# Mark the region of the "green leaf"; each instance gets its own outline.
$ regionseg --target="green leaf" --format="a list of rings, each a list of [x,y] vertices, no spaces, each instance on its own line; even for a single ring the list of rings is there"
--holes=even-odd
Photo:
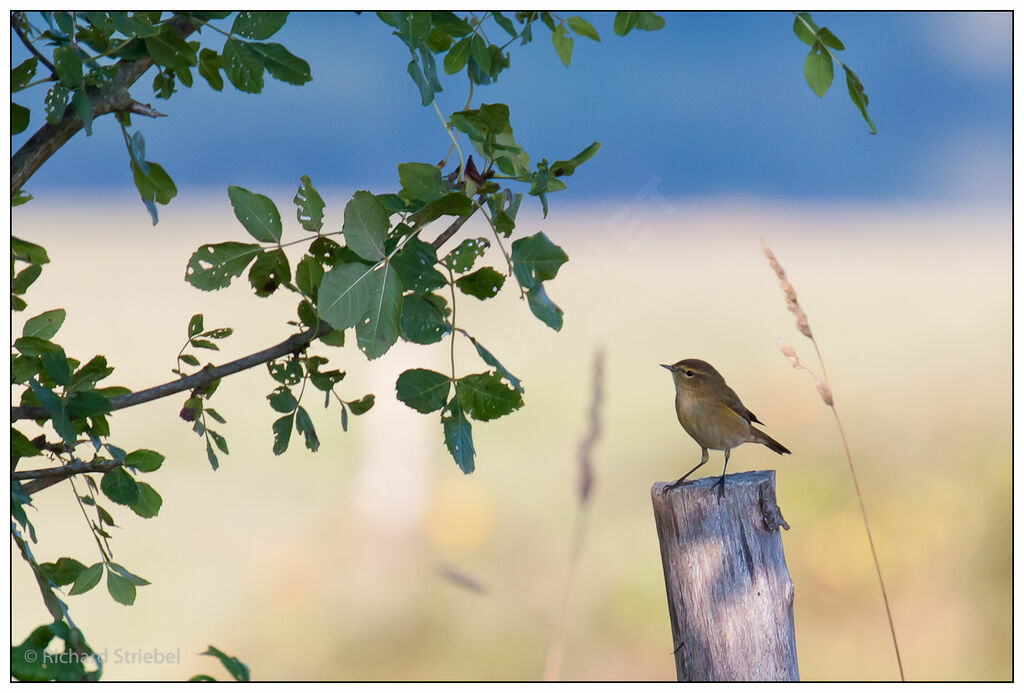
[[[17,459],[24,457],[29,457],[38,456],[42,454],[41,450],[34,445],[23,433],[11,426],[11,441],[10,450],[12,458]]]
[[[590,38],[595,41],[600,42],[600,37],[597,31],[590,22],[578,16],[571,16],[566,21],[568,25],[576,34]]]
[[[462,292],[482,300],[495,296],[502,287],[506,277],[489,266],[457,279],[456,284]]]
[[[527,289],[527,299],[529,307],[535,316],[554,330],[559,331],[563,324],[563,311],[549,299],[543,285],[539,283],[535,286]]]
[[[272,361],[267,363],[268,371],[273,379],[285,385],[296,385],[302,380],[303,374],[301,365],[297,359],[289,357],[284,362],[278,361]]]
[[[462,70],[468,61],[471,53],[471,39],[466,37],[455,43],[449,50],[444,59],[443,64],[444,69],[447,74],[454,74]]]
[[[369,279],[370,297],[368,308],[362,321],[356,324],[357,344],[369,360],[373,360],[385,354],[397,340],[400,332],[400,318],[403,288],[395,270],[387,262],[381,267],[372,272]]]
[[[235,39],[227,39],[222,50],[223,68],[228,79],[238,90],[249,93],[259,93],[263,90],[264,82],[263,76],[264,68],[262,59],[250,48],[249,44]]]
[[[804,70],[806,79],[811,88],[819,97],[823,97],[828,90],[833,80],[833,62],[831,56],[824,52],[817,52],[813,51],[806,57]]]
[[[511,259],[516,277],[523,288],[528,289],[537,286],[540,282],[552,279],[556,276],[559,269],[568,259],[566,253],[558,246],[551,242],[543,232],[539,232],[534,235],[516,240],[512,245]]]
[[[123,577],[131,583],[138,586],[143,586],[151,584],[150,582],[139,576],[132,573],[119,564],[111,561],[108,565],[108,571],[113,572]]]
[[[361,415],[367,412],[374,406],[375,400],[375,396],[372,394],[368,394],[358,400],[350,401],[346,402],[353,415]]]
[[[409,369],[400,374],[396,382],[396,397],[408,406],[422,413],[428,413],[442,409],[447,401],[451,383],[449,377],[435,371],[424,369]]]
[[[31,82],[35,75],[38,67],[38,59],[33,56],[25,60],[16,67],[11,70],[11,92],[15,93],[22,90]]]
[[[602,147],[601,143],[595,141],[590,145],[569,160],[559,160],[550,165],[550,171],[556,176],[568,176],[573,174],[577,167],[594,157]]]
[[[827,27],[822,27],[818,33],[818,38],[822,43],[831,48],[837,50],[845,50],[845,47],[841,40],[832,33]]]
[[[320,444],[316,434],[314,426],[307,412],[303,407],[299,406],[296,411],[295,418],[295,424],[296,430],[304,436],[306,447],[315,453],[318,449]]]
[[[20,190],[11,196],[11,207],[13,208],[31,201],[34,197],[23,190]],[[24,306],[21,308],[14,308],[14,310],[22,310]]]
[[[176,32],[172,26],[165,24],[156,35],[146,37],[143,39],[148,52],[155,64],[174,69],[187,69],[198,64],[196,50],[191,46]]]
[[[481,104],[479,109],[460,111],[452,115],[451,122],[458,129],[467,134],[480,154],[484,157],[494,159],[500,170],[509,175],[521,176],[530,173],[529,156],[515,141],[513,132],[509,122],[509,112],[507,104]]]
[[[177,194],[176,186],[163,167],[154,162],[146,161],[144,167],[133,160],[132,164],[133,178],[136,186],[143,200],[167,205]]]
[[[196,314],[191,317],[188,326],[188,335],[190,338],[202,333],[204,326],[204,318],[202,314]]]
[[[295,415],[294,412],[281,417],[274,422],[272,426],[274,437],[273,451],[275,455],[279,455],[286,451],[289,444],[291,432],[294,424]]]
[[[519,35],[513,23],[499,11],[492,11],[492,16],[500,27],[513,38],[517,38]]]
[[[219,346],[215,343],[205,339],[195,338],[190,341],[191,346],[195,348],[205,349],[212,350],[219,350]]]
[[[373,261],[383,259],[385,255],[384,243],[389,227],[388,215],[379,200],[370,191],[357,191],[346,205],[344,212],[343,234],[345,238],[347,247],[363,258]]]
[[[627,35],[635,26],[637,21],[636,12],[622,11],[618,11],[613,23],[613,30],[616,35],[623,36]]]
[[[82,71],[83,67],[81,58],[71,44],[56,47],[53,53],[53,64],[56,69],[57,75],[61,84],[69,89],[74,90],[82,85]]]
[[[18,134],[26,130],[30,122],[30,109],[15,103],[12,100],[10,110],[11,135]]]
[[[455,37],[462,37],[472,32],[472,27],[469,22],[449,11],[433,11],[430,13],[432,24],[446,33]]]
[[[867,111],[868,97],[860,80],[852,70],[844,65],[844,69],[846,73],[848,91],[850,95],[851,99],[860,111],[863,117],[869,126],[871,134],[877,134],[878,130]]]
[[[233,278],[240,276],[254,259],[264,252],[259,245],[233,242],[202,245],[191,257],[186,268],[185,280],[199,289],[206,291],[215,290],[227,287]]]
[[[473,473],[475,466],[475,450],[473,445],[471,425],[464,414],[457,394],[448,404],[442,413],[442,422],[446,446],[461,470],[466,474]]]
[[[87,592],[97,585],[103,574],[104,563],[100,562],[93,565],[81,571],[75,580],[72,588],[69,593],[69,595],[81,594]]]
[[[282,413],[289,413],[294,411],[299,404],[288,387],[284,386],[280,386],[267,396],[270,406],[276,411]]]
[[[651,11],[642,11],[635,13],[638,15],[635,26],[640,30],[651,31],[661,30],[665,25],[665,19]]]
[[[72,558],[62,557],[55,563],[43,563],[39,565],[40,571],[46,579],[58,586],[62,586],[74,583],[82,572],[87,569],[85,565]]]
[[[249,39],[262,40],[269,38],[283,27],[287,19],[289,13],[280,11],[240,11],[236,17],[232,26],[231,33],[239,35]]]
[[[564,24],[559,24],[552,34],[552,41],[560,59],[567,68],[570,65],[574,46],[574,40],[569,34]]]
[[[296,213],[297,219],[302,227],[308,231],[319,233],[323,226],[323,222],[325,203],[313,185],[308,175],[302,175],[299,187],[293,200],[297,207]]]
[[[223,89],[224,82],[220,72],[224,65],[222,57],[214,51],[208,48],[202,48],[199,53],[199,59],[198,68],[199,74],[205,78],[212,89],[219,92]]]
[[[485,73],[489,74],[491,71],[491,58],[487,42],[478,34],[474,34],[471,39],[471,56],[479,68]]]
[[[120,32],[130,39],[136,37],[143,38],[159,34],[160,28],[144,21],[140,21],[135,17],[130,17],[127,12],[109,12],[108,15],[116,30]]]
[[[268,197],[253,193],[236,185],[228,185],[228,191],[229,197],[236,217],[246,229],[250,235],[261,242],[276,243],[280,241],[282,230],[282,224],[280,215],[275,205]]]
[[[50,389],[43,386],[33,378],[29,380],[30,388],[45,408],[50,412],[52,419],[52,424],[55,430],[67,444],[73,446],[77,438],[76,431],[72,425],[66,408],[57,395]]]
[[[426,293],[444,286],[448,283],[443,275],[434,268],[438,261],[434,247],[416,237],[408,240],[400,251],[392,258],[391,263],[405,288],[420,293]]]
[[[71,91],[61,84],[55,84],[48,92],[44,100],[44,106],[46,113],[46,121],[54,125],[60,120],[64,113],[70,99]]]
[[[429,293],[425,297],[417,294],[411,294],[403,298],[400,321],[401,335],[407,341],[420,344],[431,344],[439,341],[450,332],[451,327],[441,309],[435,302],[439,302],[444,305],[443,299]]]
[[[200,362],[195,356],[185,353],[187,354],[183,354],[178,358],[182,361],[188,365],[195,367],[195,366],[199,366]]]
[[[419,208],[445,194],[441,179],[441,170],[435,165],[416,162],[398,163],[399,177],[402,187],[398,194],[404,200],[409,203],[416,203]]]
[[[500,374],[493,373],[472,374],[459,379],[456,384],[457,396],[464,412],[471,417],[480,421],[488,421],[508,414],[522,406],[523,402],[521,393],[502,382]]]
[[[283,284],[289,284],[291,280],[291,271],[287,256],[281,248],[276,248],[265,252],[258,257],[249,271],[248,279],[257,296],[264,297],[271,295]]]
[[[417,59],[415,57],[409,63],[406,70],[420,91],[421,101],[422,105],[426,106],[433,102],[435,92],[432,85],[424,73]]]
[[[363,319],[370,307],[376,284],[373,268],[357,263],[341,263],[325,273],[318,290],[318,312],[321,318],[332,326],[335,331],[344,330],[354,326]]]
[[[147,518],[151,518],[157,515],[162,505],[162,499],[158,493],[146,482],[138,482],[138,486],[140,493],[139,499],[129,507],[140,517]]]
[[[132,582],[111,570],[107,570],[107,583],[108,591],[112,598],[119,603],[129,606],[134,603],[136,596],[136,587]]]
[[[813,46],[817,38],[818,28],[808,12],[799,12],[794,19],[793,30],[796,36],[802,41],[809,46]]]
[[[249,668],[243,663],[235,657],[229,656],[210,644],[207,651],[201,654],[217,657],[223,665],[236,681],[247,682],[250,680],[250,675]]]
[[[247,45],[251,52],[258,57],[268,72],[277,80],[294,85],[302,85],[312,80],[309,64],[304,60],[292,54],[283,45],[276,43],[251,43]]]
[[[213,447],[208,438],[206,441],[206,449],[208,460],[212,468],[215,472],[219,467],[219,461]]]
[[[50,340],[56,335],[63,323],[66,317],[66,311],[63,309],[55,309],[40,314],[26,321],[22,331],[22,337],[32,337],[45,340]]]
[[[127,454],[125,458],[125,464],[141,472],[147,473],[155,471],[160,468],[165,459],[163,455],[152,450],[144,449],[140,449]]]
[[[297,287],[302,294],[315,301],[318,294],[318,289],[324,275],[324,271],[322,265],[314,257],[307,255],[302,258],[297,266],[295,276],[295,282]]]
[[[71,370],[67,358],[62,350],[46,352],[41,357],[41,365],[45,371],[56,384],[64,386],[70,385],[71,381]]]
[[[121,505],[131,506],[139,501],[140,496],[139,485],[121,466],[109,472],[106,472],[101,479],[100,488],[109,499]]]
[[[480,237],[465,240],[461,243],[446,256],[443,261],[445,265],[454,271],[460,273],[465,272],[471,269],[477,258],[481,257],[490,246],[489,242],[486,238]]]

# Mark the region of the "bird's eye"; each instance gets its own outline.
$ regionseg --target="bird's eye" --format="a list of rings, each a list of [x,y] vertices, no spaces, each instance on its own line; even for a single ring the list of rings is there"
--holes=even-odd
[[[694,371],[692,370],[686,370],[684,372],[687,377],[693,377],[694,375]]]

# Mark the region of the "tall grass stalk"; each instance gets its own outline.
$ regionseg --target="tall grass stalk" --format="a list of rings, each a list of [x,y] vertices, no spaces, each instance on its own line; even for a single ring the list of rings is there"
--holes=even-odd
[[[836,409],[832,390],[820,349],[809,326],[808,319],[797,299],[795,291],[786,276],[785,272],[768,246],[762,238],[762,245],[768,261],[778,278],[786,299],[788,308],[795,315],[798,331],[809,339],[814,347],[822,375],[819,379],[799,358],[792,346],[780,339],[779,344],[780,349],[794,368],[807,371],[815,380],[816,388],[822,400],[831,410],[836,422],[848,464],[863,520],[884,603],[900,675],[901,681],[906,681],[888,596],[873,538],[866,509],[847,440],[840,418]]]
[[[578,465],[577,505],[569,556],[569,564],[559,612],[547,653],[543,679],[547,681],[559,681],[564,654],[568,617],[568,607],[575,575],[587,530],[589,513],[589,503],[594,482],[593,451],[601,434],[600,413],[603,396],[604,351],[599,348],[594,357],[592,376],[593,382],[587,430],[579,444]]]

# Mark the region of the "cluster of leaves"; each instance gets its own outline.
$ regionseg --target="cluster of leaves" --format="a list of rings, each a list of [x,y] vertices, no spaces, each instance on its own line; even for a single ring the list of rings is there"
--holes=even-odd
[[[217,379],[204,387],[195,389],[185,403],[180,415],[185,421],[192,422],[194,432],[205,440],[207,457],[214,471],[219,467],[219,460],[215,451],[215,447],[225,454],[229,454],[228,444],[224,436],[209,426],[207,421],[208,417],[221,424],[225,424],[226,420],[217,410],[204,404],[204,400],[209,400],[219,386],[221,380]],[[191,316],[187,329],[188,338],[177,356],[177,367],[171,371],[181,376],[185,375],[180,367],[182,363],[195,367],[199,366],[199,358],[185,351],[189,347],[200,349],[219,351],[219,347],[216,342],[233,334],[233,329],[229,327],[216,328],[204,331],[204,317],[201,313]]]
[[[406,70],[420,91],[422,104],[426,106],[432,103],[436,94],[443,90],[438,71],[437,56],[444,55],[441,59],[444,72],[451,75],[465,71],[473,84],[486,85],[496,81],[500,73],[510,65],[510,56],[504,50],[514,42],[524,45],[533,41],[533,28],[538,22],[551,31],[552,42],[561,61],[569,67],[574,47],[574,40],[569,32],[600,42],[599,33],[590,22],[579,16],[561,18],[554,13],[545,11],[519,11],[510,17],[499,11],[484,12],[479,18],[474,15],[464,18],[448,11],[392,11],[377,13],[381,20],[395,29],[393,33],[403,41],[410,51],[412,58]],[[664,19],[651,12],[617,12],[614,24],[614,32],[622,37],[633,29],[656,30],[664,27]],[[485,24],[491,19],[509,38],[499,45],[488,40]]]
[[[832,84],[834,76],[834,63],[838,63],[844,70],[849,94],[851,99],[869,126],[871,134],[877,134],[877,128],[867,110],[869,100],[861,80],[852,69],[838,58],[834,51],[845,51],[845,44],[826,27],[818,27],[808,12],[797,12],[794,21],[793,30],[797,37],[812,48],[805,59],[804,72],[808,84],[819,97],[823,97]]]
[[[488,238],[468,238],[439,259],[435,246],[419,238],[424,227],[444,217],[463,219],[483,208],[498,244],[512,235],[523,194],[501,189],[493,180],[447,177],[438,166],[419,162],[398,164],[399,191],[380,195],[358,190],[345,206],[341,231],[324,231],[324,201],[307,175],[303,176],[295,198],[296,218],[303,230],[313,235],[292,243],[308,242],[307,252],[291,267],[283,248],[281,214],[271,199],[232,185],[228,192],[237,218],[256,243],[226,242],[201,246],[187,263],[186,280],[200,290],[220,290],[247,271],[250,286],[258,296],[268,296],[283,288],[298,296],[296,327],[317,331],[323,343],[343,347],[347,330],[354,329],[357,348],[371,361],[384,355],[399,339],[418,344],[434,344],[457,331],[469,338],[490,371],[462,376],[412,368],[401,375],[396,388],[399,399],[423,414],[441,410],[445,443],[458,464],[468,474],[475,466],[469,418],[486,422],[522,407],[522,384],[477,340],[453,324],[455,290],[483,301],[496,295],[513,274],[533,314],[555,330],[562,328],[562,311],[548,296],[543,283],[554,278],[568,256],[541,232],[515,240],[506,256],[508,275],[490,266],[476,267],[490,245]],[[268,397],[269,406],[282,415],[273,425],[275,454],[287,450],[292,430],[302,435],[309,450],[318,450],[319,441],[307,410],[300,404],[308,382],[323,394],[326,407],[333,397],[341,407],[342,427],[347,427],[347,413],[360,414],[373,405],[373,394],[358,400],[343,400],[334,389],[346,373],[327,369],[326,357],[297,353],[268,363],[268,371],[277,384]],[[453,125],[465,130],[486,160],[534,185],[537,172],[528,170],[528,158],[513,138],[506,105],[488,105],[453,115]],[[556,162],[548,174],[548,182],[570,174],[597,150],[596,143],[573,159]],[[343,245],[331,237],[342,236]]]
[[[264,72],[287,84],[302,85],[312,80],[309,65],[278,43],[264,42],[284,26],[288,12],[238,12],[228,33],[209,22],[226,18],[233,13],[220,11],[180,13],[154,11],[40,12],[47,28],[37,29],[23,13],[17,13],[14,30],[28,42],[43,41],[53,46],[53,59],[45,64],[51,74],[34,81],[41,59],[34,55],[12,69],[12,93],[43,82],[53,82],[44,99],[46,122],[55,123],[63,116],[70,102],[81,119],[87,134],[91,136],[93,119],[93,95],[114,83],[120,65],[149,57],[158,68],[152,84],[156,98],[169,99],[180,85],[192,87],[196,70],[214,90],[222,91],[225,78],[240,91],[259,94],[264,87]],[[145,159],[145,142],[141,132],[127,133],[132,117],[127,110],[117,112],[130,158],[134,182],[155,224],[158,218],[156,204],[168,204],[178,192],[171,178],[159,164]],[[200,41],[186,41],[184,34],[207,27],[228,37],[220,53],[202,46]],[[30,109],[11,101],[11,135],[24,131],[30,123]],[[31,196],[18,192],[16,203],[27,201]]]

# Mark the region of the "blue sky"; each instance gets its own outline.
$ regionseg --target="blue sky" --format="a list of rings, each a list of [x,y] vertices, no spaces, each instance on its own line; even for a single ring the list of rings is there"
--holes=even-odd
[[[474,102],[508,102],[517,139],[534,158],[563,159],[598,139],[605,145],[599,155],[576,174],[562,197],[582,201],[630,196],[655,179],[660,193],[670,197],[742,197],[867,201],[934,200],[1011,203],[1012,63],[1010,13],[815,13],[817,24],[827,26],[846,43],[845,59],[864,82],[880,134],[873,136],[850,101],[841,75],[823,100],[812,93],[803,78],[804,45],[792,33],[789,13],[664,13],[668,26],[658,32],[614,36],[611,13],[584,13],[602,34],[601,44],[577,37],[572,66],[563,68],[544,29],[530,45],[511,47],[511,65],[494,85],[476,90]],[[242,94],[228,84],[217,94],[201,78],[167,102],[154,99],[147,75],[133,93],[170,117],[153,121],[136,116],[133,122],[147,137],[147,157],[164,165],[182,189],[221,191],[230,183],[263,190],[295,187],[304,172],[319,186],[360,187],[382,192],[396,188],[398,161],[439,161],[449,145],[434,110],[420,106],[417,90],[405,72],[408,50],[373,13],[294,13],[274,39],[310,63],[314,80],[298,88],[268,79],[263,95]],[[68,189],[130,187],[128,160],[114,119],[98,119],[91,139],[80,133],[30,180],[27,189],[38,197]],[[467,95],[464,79],[447,76],[438,103],[446,114],[462,109]],[[29,130],[11,140],[16,150],[41,123],[42,88],[20,93],[17,100],[34,110]],[[217,49],[224,39],[207,30],[201,38]],[[20,63],[26,52],[15,42],[12,60]]]

